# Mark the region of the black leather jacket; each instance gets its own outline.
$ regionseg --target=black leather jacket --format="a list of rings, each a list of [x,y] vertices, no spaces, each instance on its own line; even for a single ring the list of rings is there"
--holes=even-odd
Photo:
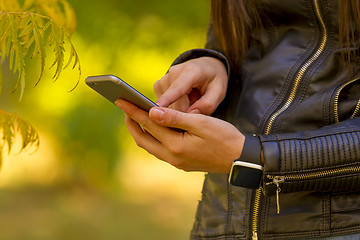
[[[360,117],[360,71],[349,72],[341,55],[338,36],[338,0],[266,0],[268,6],[263,9],[267,16],[264,20],[265,29],[255,34],[260,35],[259,43],[250,48],[241,69],[241,75],[230,77],[227,96],[216,115],[232,123],[244,134],[257,134],[260,138],[265,160],[262,188],[258,190],[252,190],[231,186],[228,182],[228,174],[207,174],[193,229],[191,235],[191,239],[252,239],[308,239],[312,237],[321,237],[352,234],[360,232]],[[193,58],[214,54],[209,50],[204,49],[186,52],[177,59],[174,64]],[[210,27],[206,49],[220,50]]]

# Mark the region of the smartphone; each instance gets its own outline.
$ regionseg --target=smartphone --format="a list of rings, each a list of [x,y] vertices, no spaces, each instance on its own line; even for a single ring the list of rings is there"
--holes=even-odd
[[[101,75],[99,76],[90,76],[85,79],[86,84],[100,94],[113,103],[118,99],[123,99],[127,101],[132,103],[143,110],[148,111],[153,107],[159,106],[153,102],[132,87],[120,78],[113,75]]]

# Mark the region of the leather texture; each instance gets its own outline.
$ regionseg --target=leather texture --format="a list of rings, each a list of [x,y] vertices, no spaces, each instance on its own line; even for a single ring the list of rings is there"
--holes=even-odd
[[[360,173],[357,169],[360,165],[360,121],[356,110],[360,97],[360,77],[359,67],[352,65],[354,71],[349,75],[349,71],[341,55],[342,48],[338,38],[338,0],[258,0],[265,29],[253,32],[254,38],[258,39],[258,43],[250,48],[241,68],[240,75],[230,75],[227,96],[214,115],[232,123],[244,134],[257,134],[261,140],[265,161],[262,185],[263,189],[259,203],[257,226],[257,235],[259,239],[305,239],[353,234],[360,232]],[[192,240],[252,239],[255,191],[228,185],[226,174],[218,174],[208,173],[205,178],[203,190],[191,236]],[[205,57],[208,49],[222,52],[210,25],[206,47],[203,51]],[[288,177],[294,176],[277,185],[271,183],[274,176]],[[192,50],[173,62],[176,64],[192,58]],[[201,53],[196,49],[196,57],[202,57]],[[277,214],[277,202],[281,211]],[[352,47],[359,49],[358,45]]]

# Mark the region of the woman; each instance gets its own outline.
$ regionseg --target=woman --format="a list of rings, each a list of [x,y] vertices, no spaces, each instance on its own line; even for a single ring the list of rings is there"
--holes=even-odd
[[[358,117],[360,109],[360,73],[359,54],[360,4],[358,0],[246,0],[212,0],[212,20],[205,49],[190,50],[179,57],[164,77],[155,84],[159,108],[152,108],[149,114],[122,100],[118,100],[117,104],[126,114],[126,123],[137,144],[155,156],[185,171],[201,171],[208,172],[205,179],[202,199],[198,208],[191,239],[360,239],[360,144],[360,121]]]

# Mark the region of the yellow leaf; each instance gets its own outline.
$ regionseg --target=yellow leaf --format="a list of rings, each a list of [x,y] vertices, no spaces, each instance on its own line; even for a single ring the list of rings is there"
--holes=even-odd
[[[0,6],[2,11],[0,11],[0,62],[6,59],[9,61],[9,69],[14,73],[19,75],[15,85],[14,91],[20,88],[20,100],[24,91],[26,82],[25,75],[25,58],[29,53],[31,57],[39,56],[40,60],[40,70],[39,77],[34,86],[38,84],[42,77],[45,66],[46,56],[45,48],[48,43],[52,47],[55,57],[54,61],[50,68],[55,67],[55,72],[53,77],[56,81],[59,77],[63,69],[73,63],[73,68],[78,67],[80,78],[81,72],[80,61],[74,46],[71,41],[71,35],[75,30],[76,24],[75,13],[73,9],[66,0],[0,0]],[[70,50],[68,60],[64,67],[65,52],[68,45]],[[18,3],[23,1],[23,5]]]
[[[38,148],[40,140],[38,134],[34,128],[30,124],[13,113],[8,113],[0,110],[0,133],[2,135],[0,139],[0,154],[2,153],[3,147],[6,143],[8,150],[9,154],[11,152],[14,140],[17,134],[22,138],[22,146],[20,151],[28,149],[32,147]]]

